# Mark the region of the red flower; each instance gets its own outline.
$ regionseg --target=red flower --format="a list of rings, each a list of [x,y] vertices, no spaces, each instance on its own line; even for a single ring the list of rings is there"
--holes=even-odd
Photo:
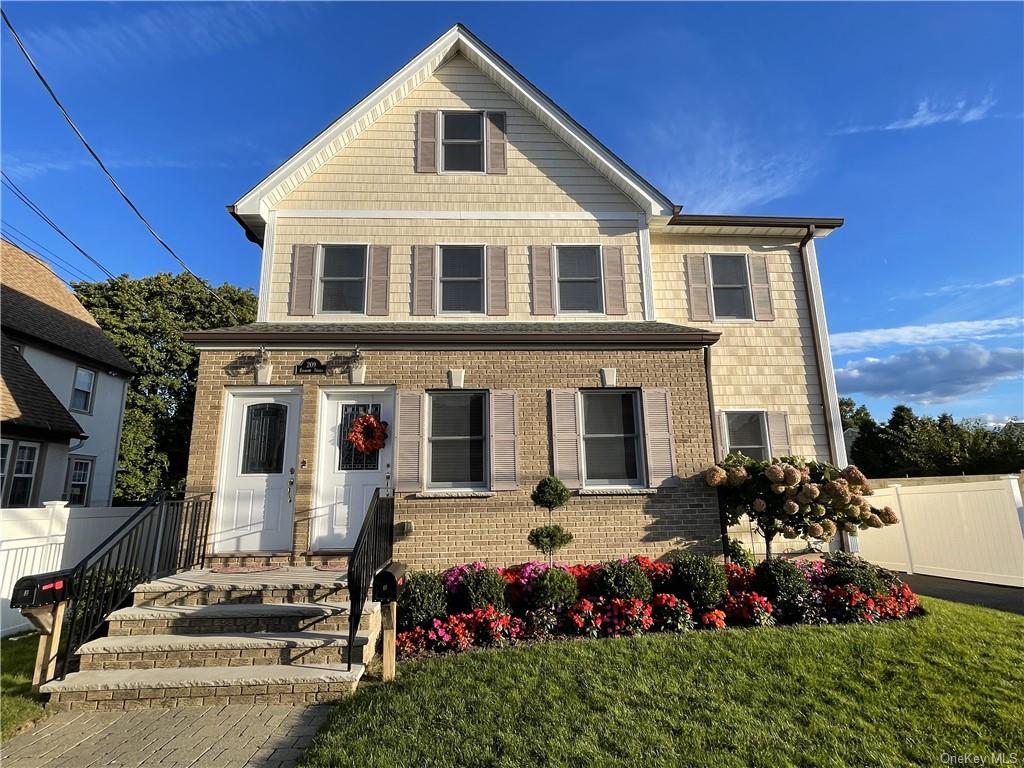
[[[700,620],[702,625],[709,629],[725,629],[726,625],[726,615],[723,611],[715,609],[707,612],[701,615]]]
[[[754,571],[743,567],[734,563],[726,563],[724,567],[728,582],[728,587],[730,592],[748,592],[754,575]]]

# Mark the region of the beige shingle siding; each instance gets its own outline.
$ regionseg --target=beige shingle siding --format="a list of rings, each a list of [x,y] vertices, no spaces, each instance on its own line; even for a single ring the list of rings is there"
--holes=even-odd
[[[752,408],[787,412],[792,453],[810,457],[829,458],[829,451],[821,385],[816,358],[805,281],[797,243],[770,239],[699,238],[652,234],[652,267],[657,319],[664,322],[697,325],[721,332],[721,340],[713,346],[712,381],[717,408]],[[693,323],[689,319],[684,263],[686,253],[758,253],[767,256],[775,321]]]
[[[562,212],[640,211],[636,204],[518,104],[514,99],[463,57],[457,55],[349,143],[340,154],[332,146],[333,157],[280,200],[269,201],[276,209],[541,211]],[[417,110],[465,109],[503,111],[507,114],[507,175],[416,174],[414,169],[415,117]]]
[[[269,321],[287,320],[292,248],[296,243],[341,242],[391,245],[390,315],[379,320],[424,319],[410,315],[411,247],[418,244],[463,243],[507,246],[509,314],[495,317],[496,321],[521,321],[535,319],[531,312],[529,246],[559,243],[579,243],[622,246],[625,270],[627,314],[614,316],[598,315],[561,315],[563,319],[610,320],[643,320],[643,307],[636,221],[525,221],[520,220],[444,221],[421,219],[374,219],[288,218],[285,210],[277,219],[270,292]],[[438,315],[439,319],[465,320],[464,316]]]

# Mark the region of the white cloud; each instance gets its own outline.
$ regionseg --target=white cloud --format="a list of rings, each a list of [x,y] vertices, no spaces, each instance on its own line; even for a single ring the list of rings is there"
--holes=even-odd
[[[1015,337],[1020,338],[1024,332],[1024,317],[1006,317],[988,320],[945,322],[922,325],[911,325],[899,327],[836,333],[830,335],[830,343],[834,354],[847,354],[888,347],[964,341],[974,341],[997,338]]]
[[[918,102],[915,112],[910,116],[897,119],[885,124],[860,126],[853,126],[836,131],[837,134],[853,134],[867,132],[905,130],[927,127],[944,123],[954,123],[965,124],[985,119],[998,102],[990,93],[980,101],[972,105],[965,100],[946,105],[939,105],[930,99],[924,99]]]
[[[1024,378],[1024,349],[1016,348],[987,349],[977,344],[964,344],[951,347],[920,348],[902,352],[883,358],[869,357],[851,362],[836,370],[837,386],[842,394],[857,393],[873,397],[892,398],[926,404],[952,401],[967,394],[986,390],[997,381]]]
[[[950,284],[933,289],[921,291],[910,291],[894,295],[891,299],[929,298],[934,297],[959,295],[981,290],[1011,286],[1024,279],[1024,273],[1020,273],[985,282]]]

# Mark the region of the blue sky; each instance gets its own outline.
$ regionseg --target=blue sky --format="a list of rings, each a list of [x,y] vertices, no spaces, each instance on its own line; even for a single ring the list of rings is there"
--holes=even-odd
[[[282,4],[14,3],[4,8],[81,128],[155,226],[196,271],[211,280],[256,287],[259,253],[223,209],[457,20],[464,23],[688,212],[845,216],[848,224],[818,246],[840,389],[884,416],[896,402],[909,402],[919,411],[1001,419],[1024,415],[1024,225],[1024,6],[1018,3],[806,4]],[[141,275],[177,267],[135,220],[90,161],[4,32],[2,42],[2,161],[6,173],[73,237],[113,271]],[[4,190],[3,227],[27,234],[92,277],[99,273]]]

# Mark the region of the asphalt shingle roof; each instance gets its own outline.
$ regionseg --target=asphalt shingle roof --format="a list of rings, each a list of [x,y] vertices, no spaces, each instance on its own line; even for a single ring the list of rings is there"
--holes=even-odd
[[[0,383],[0,412],[4,431],[18,429],[45,434],[55,438],[83,437],[85,432],[56,396],[46,385],[23,357],[13,342],[5,336],[0,336],[0,365],[2,372]]]

